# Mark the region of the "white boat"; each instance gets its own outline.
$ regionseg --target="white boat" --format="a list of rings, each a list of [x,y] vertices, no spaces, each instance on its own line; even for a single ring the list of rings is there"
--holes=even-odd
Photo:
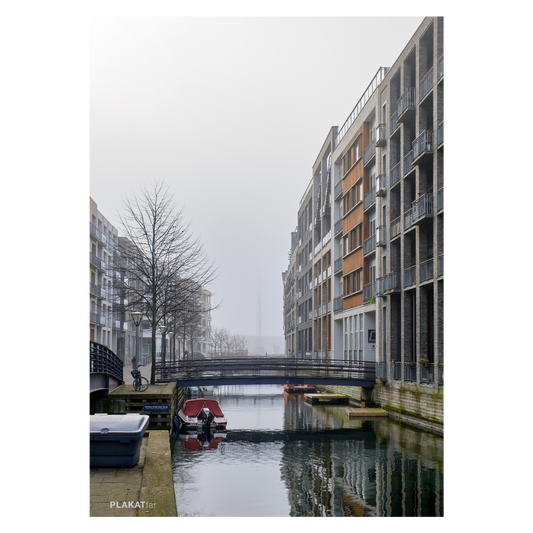
[[[227,421],[216,400],[201,398],[186,400],[184,407],[177,412],[181,423],[181,428],[186,431],[196,430],[226,429]]]

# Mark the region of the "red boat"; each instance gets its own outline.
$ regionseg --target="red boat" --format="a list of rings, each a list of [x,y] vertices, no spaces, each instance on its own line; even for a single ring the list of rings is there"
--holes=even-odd
[[[191,399],[185,402],[184,408],[179,410],[178,415],[184,431],[197,430],[226,429],[227,421],[217,401],[204,398]]]

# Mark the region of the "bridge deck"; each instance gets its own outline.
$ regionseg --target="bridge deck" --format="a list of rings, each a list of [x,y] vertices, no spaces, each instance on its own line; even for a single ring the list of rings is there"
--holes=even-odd
[[[375,382],[375,362],[354,362],[332,361],[286,358],[256,358],[248,357],[231,359],[210,359],[160,363],[156,363],[156,382],[163,382],[175,381],[180,386],[223,385],[236,384],[322,384],[372,387]]]

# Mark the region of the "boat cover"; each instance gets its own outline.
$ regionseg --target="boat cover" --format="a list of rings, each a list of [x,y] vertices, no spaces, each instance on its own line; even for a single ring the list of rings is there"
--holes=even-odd
[[[222,417],[224,416],[219,406],[217,401],[203,398],[199,398],[186,401],[184,409],[184,415],[191,417],[197,417],[204,406],[208,408],[212,412],[215,417]]]

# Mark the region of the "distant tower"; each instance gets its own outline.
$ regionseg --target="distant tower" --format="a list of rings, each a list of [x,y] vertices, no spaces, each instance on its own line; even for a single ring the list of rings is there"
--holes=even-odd
[[[262,328],[261,321],[261,296],[260,289],[258,289],[257,296],[257,327],[256,334],[258,346],[257,349],[257,353],[262,356],[261,349],[262,341],[261,337],[262,333],[261,332]]]

